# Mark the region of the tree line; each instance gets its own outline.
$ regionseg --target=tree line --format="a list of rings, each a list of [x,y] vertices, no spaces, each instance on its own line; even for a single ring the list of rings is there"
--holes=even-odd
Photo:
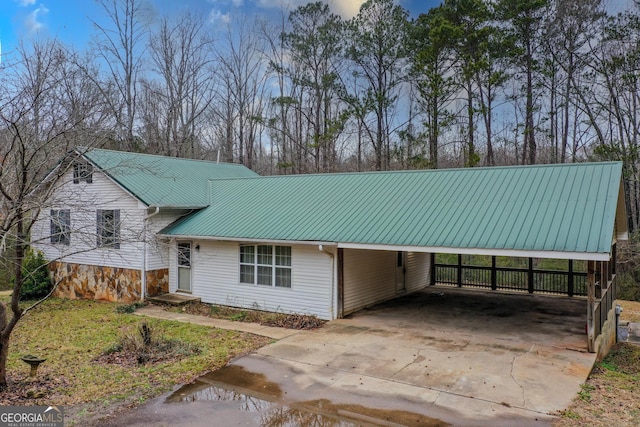
[[[81,52],[54,39],[23,40],[16,51],[4,57],[0,71],[0,112],[4,125],[0,132],[8,143],[18,135],[37,142],[54,136],[62,147],[72,144],[242,163],[262,174],[278,174],[483,166],[609,160],[623,160],[631,226],[635,230],[640,220],[638,171],[638,73],[640,56],[640,0],[621,13],[609,13],[603,0],[447,0],[414,18],[392,0],[367,0],[353,19],[340,18],[325,2],[308,3],[280,16],[279,21],[238,17],[220,31],[196,13],[185,12],[176,16],[159,16],[145,0],[98,0],[104,19],[94,21],[93,42]]]

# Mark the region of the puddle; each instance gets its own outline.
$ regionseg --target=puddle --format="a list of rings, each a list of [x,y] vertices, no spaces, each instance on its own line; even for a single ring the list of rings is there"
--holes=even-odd
[[[187,404],[191,402],[203,402],[235,404],[235,408],[239,411],[255,414],[255,421],[257,426],[282,427],[306,426],[329,427],[376,426],[442,427],[451,425],[439,420],[407,411],[374,409],[358,405],[337,404],[325,399],[295,402],[285,401],[280,387],[276,384],[268,381],[264,375],[250,372],[241,367],[232,365],[201,377],[189,384],[182,387],[168,397],[166,401],[172,404]]]

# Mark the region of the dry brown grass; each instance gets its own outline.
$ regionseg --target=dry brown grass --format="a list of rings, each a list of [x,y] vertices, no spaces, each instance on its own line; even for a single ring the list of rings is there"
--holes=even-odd
[[[640,322],[640,302],[619,300],[616,302],[621,305],[623,309],[620,318],[621,321]]]
[[[627,343],[621,343],[616,345],[602,363],[596,366],[572,405],[561,413],[561,419],[554,423],[554,427],[580,427],[584,426],[597,427],[617,427],[636,426],[640,425],[640,347]]]

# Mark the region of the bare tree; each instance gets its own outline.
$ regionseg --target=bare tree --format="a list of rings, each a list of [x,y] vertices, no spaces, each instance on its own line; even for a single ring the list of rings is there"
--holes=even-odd
[[[110,101],[110,109],[119,132],[118,136],[122,144],[120,148],[131,150],[138,148],[135,136],[135,130],[138,102],[138,88],[140,75],[142,68],[151,10],[145,0],[97,0],[98,4],[107,16],[108,23],[104,24],[96,21],[92,21],[98,32],[95,51],[98,57],[102,59],[102,64],[108,71],[108,82],[103,82],[103,92]],[[113,86],[117,93],[111,98],[114,93],[106,88]]]
[[[27,308],[20,307],[19,302],[24,281],[22,264],[30,245],[29,240],[30,232],[41,211],[47,204],[53,187],[66,171],[65,164],[60,164],[55,169],[55,159],[63,158],[79,139],[83,144],[90,145],[95,139],[94,135],[86,126],[88,122],[97,127],[97,108],[86,103],[92,99],[90,94],[80,102],[84,80],[76,78],[79,74],[64,60],[72,55],[56,41],[35,41],[33,46],[21,45],[15,62],[3,64],[0,74],[0,239],[3,254],[2,259],[14,273],[13,292],[10,304],[0,303],[0,391],[8,386],[6,366],[11,335],[18,321],[33,307],[41,302]]]
[[[249,168],[253,168],[256,158],[256,153],[260,151],[258,146],[266,92],[266,60],[264,54],[263,40],[259,35],[258,31],[245,28],[245,23],[241,21],[242,25],[235,27],[228,26],[223,40],[224,45],[219,45],[216,49],[217,73],[218,82],[217,89],[217,107],[215,111],[222,124],[223,141],[222,145],[226,161],[232,161],[236,159]],[[234,144],[236,149],[232,150]]]
[[[153,65],[152,70],[161,77],[159,82],[146,81],[144,86],[144,102],[141,107],[143,117],[142,121],[145,128],[156,127],[156,129],[147,129],[147,143],[151,151],[171,156],[196,157],[199,140],[198,134],[203,126],[202,119],[205,112],[209,107],[213,98],[213,55],[212,51],[213,41],[206,31],[204,20],[192,14],[186,13],[177,17],[174,23],[165,17],[161,21],[158,33],[152,36],[150,42],[150,54]]]

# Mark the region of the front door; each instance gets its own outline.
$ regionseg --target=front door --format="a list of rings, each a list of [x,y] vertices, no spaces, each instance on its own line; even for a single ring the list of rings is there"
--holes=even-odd
[[[191,292],[191,242],[178,242],[177,247],[178,271],[178,291]]]
[[[396,274],[396,292],[401,293],[406,291],[405,283],[406,267],[406,257],[407,253],[403,251],[397,251]]]

